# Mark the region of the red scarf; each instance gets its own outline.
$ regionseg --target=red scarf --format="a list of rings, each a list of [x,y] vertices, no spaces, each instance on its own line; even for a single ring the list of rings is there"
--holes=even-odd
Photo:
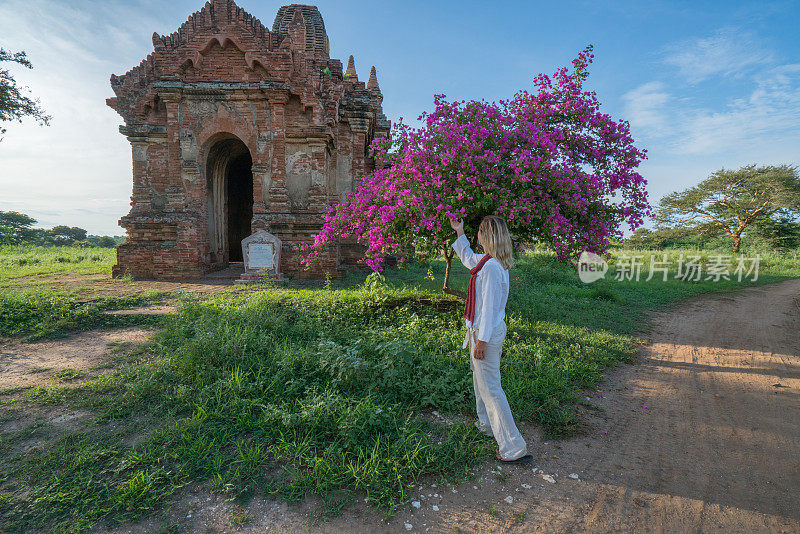
[[[470,269],[471,278],[468,285],[468,289],[463,317],[469,320],[471,325],[473,323],[475,312],[476,290],[476,281],[478,273],[487,261],[492,258],[489,254],[485,254],[484,256],[474,268]]]

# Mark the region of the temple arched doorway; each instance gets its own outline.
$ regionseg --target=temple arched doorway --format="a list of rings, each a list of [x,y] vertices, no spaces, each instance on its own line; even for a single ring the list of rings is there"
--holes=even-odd
[[[251,234],[251,225],[253,214],[253,188],[252,157],[246,145],[239,138],[229,135],[215,141],[208,152],[207,165],[207,183],[209,214],[209,242],[212,268],[224,268],[231,262],[242,261],[241,241]]]

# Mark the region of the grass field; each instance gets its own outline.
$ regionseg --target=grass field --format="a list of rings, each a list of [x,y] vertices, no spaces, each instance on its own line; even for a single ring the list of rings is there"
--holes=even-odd
[[[433,263],[433,281],[421,265],[368,278],[357,274],[310,289],[261,285],[210,295],[137,294],[87,300],[51,278],[72,273],[108,273],[114,251],[31,251],[3,249],[0,259],[0,335],[32,339],[64,335],[74,330],[141,324],[161,327],[150,344],[121,355],[116,371],[75,383],[61,383],[0,394],[0,423],[55,406],[91,413],[90,424],[59,434],[45,417],[16,431],[0,431],[0,528],[8,532],[42,528],[65,532],[80,531],[100,520],[112,522],[145,516],[191,480],[241,500],[255,494],[274,494],[292,501],[317,494],[332,514],[360,496],[390,515],[407,501],[409,487],[424,476],[453,480],[468,476],[472,466],[493,457],[494,444],[470,425],[474,410],[469,362],[463,349],[462,303],[440,292],[443,262]],[[675,280],[614,280],[612,270],[625,254],[644,254],[643,265],[649,266],[649,252],[617,251],[606,279],[588,285],[547,253],[525,253],[511,272],[511,288],[507,311],[508,335],[504,346],[503,385],[516,418],[540,424],[551,435],[567,435],[582,431],[575,404],[578,389],[596,387],[608,367],[631,358],[648,327],[648,313],[700,292],[737,289],[750,282]],[[758,284],[800,276],[800,260],[766,253],[761,260]],[[140,316],[109,319],[104,310],[136,306],[166,299],[178,302],[177,313],[157,320]],[[465,288],[469,273],[460,265],[455,265],[452,286]],[[26,454],[19,452],[19,444],[38,438],[42,444]],[[442,424],[432,411],[444,415],[453,424]],[[692,251],[672,251],[672,259]]]
[[[0,246],[0,282],[25,277],[34,277],[38,275],[81,274],[110,273],[111,266],[115,263],[116,257],[115,249],[107,248],[42,247],[36,246]]]
[[[116,259],[115,248],[38,247],[6,246],[0,248],[0,337],[9,336],[20,337],[27,341],[58,337],[76,329],[158,324],[159,318],[135,316],[109,316],[104,311],[135,307],[161,301],[170,296],[156,290],[137,292],[125,287],[129,279],[118,280],[119,290],[107,296],[92,291],[92,280],[82,281],[88,275],[109,276]]]

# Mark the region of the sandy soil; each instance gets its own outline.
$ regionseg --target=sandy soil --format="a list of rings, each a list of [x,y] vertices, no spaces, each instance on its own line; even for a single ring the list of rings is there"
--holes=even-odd
[[[82,296],[90,298],[133,295],[153,291],[168,293],[216,293],[230,291],[245,291],[258,285],[245,284],[239,285],[234,282],[242,273],[241,266],[232,266],[223,270],[211,273],[200,279],[168,280],[132,280],[111,278],[108,274],[79,274],[75,273],[51,275],[37,275],[15,278],[3,282],[0,286],[21,287],[37,285],[63,290],[73,291]],[[296,289],[313,288],[322,286],[324,282],[319,280],[298,278],[287,282],[288,287]],[[337,281],[337,283],[345,287],[360,285],[355,278],[347,282]]]
[[[57,289],[74,291],[88,298],[135,295],[154,290],[167,293],[182,292],[213,293],[232,290],[235,286],[233,282],[234,277],[225,275],[211,276],[197,280],[135,280],[115,279],[106,274],[93,274],[87,275],[74,273],[58,275],[43,275],[15,278],[5,283],[14,287],[34,284],[51,287]]]
[[[132,315],[167,315],[175,313],[177,306],[172,303],[168,304],[158,304],[149,306],[108,311],[103,312],[108,315],[115,315],[119,316]]]
[[[33,343],[23,343],[9,339],[0,339],[0,388],[35,386],[50,384],[58,380],[71,382],[107,371],[110,358],[114,350],[134,347],[149,341],[153,331],[137,328],[127,328],[118,330],[81,332],[64,339],[42,341]]]
[[[475,471],[475,480],[446,487],[431,480],[418,488],[414,502],[386,523],[382,514],[360,500],[337,518],[323,519],[315,498],[291,505],[275,499],[253,499],[244,510],[197,485],[187,487],[171,506],[138,523],[117,526],[115,532],[155,532],[173,524],[182,532],[438,532],[800,532],[800,279],[724,295],[697,297],[655,316],[649,343],[642,347],[637,362],[611,370],[600,388],[585,395],[582,402],[601,409],[585,409],[586,433],[568,440],[544,441],[535,426],[522,427],[535,466],[499,468],[494,461]],[[107,531],[99,525],[94,532]]]

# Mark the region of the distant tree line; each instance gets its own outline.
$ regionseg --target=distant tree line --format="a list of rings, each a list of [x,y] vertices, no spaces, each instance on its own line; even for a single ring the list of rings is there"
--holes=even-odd
[[[113,248],[125,239],[120,237],[87,235],[87,230],[77,227],[71,227],[64,225],[58,225],[50,229],[32,228],[37,221],[26,214],[13,211],[0,211],[0,245],[24,245],[57,246],[98,247]]]
[[[621,244],[628,248],[663,249],[691,247],[701,249],[717,249],[732,248],[730,236],[719,231],[715,232],[709,231],[703,232],[690,228],[665,228],[659,229],[639,228]],[[742,234],[741,243],[748,248],[762,250],[785,251],[800,248],[800,223],[794,222],[789,217],[780,217],[771,220],[767,220],[752,227]]]
[[[672,193],[662,198],[654,219],[656,229],[638,228],[623,244],[630,247],[662,249],[691,246],[701,248],[731,248],[734,253],[738,253],[743,242],[753,249],[781,251],[796,250],[800,245],[800,179],[797,168],[789,165],[771,166],[748,165],[737,170],[718,170],[697,185],[682,191]]]

